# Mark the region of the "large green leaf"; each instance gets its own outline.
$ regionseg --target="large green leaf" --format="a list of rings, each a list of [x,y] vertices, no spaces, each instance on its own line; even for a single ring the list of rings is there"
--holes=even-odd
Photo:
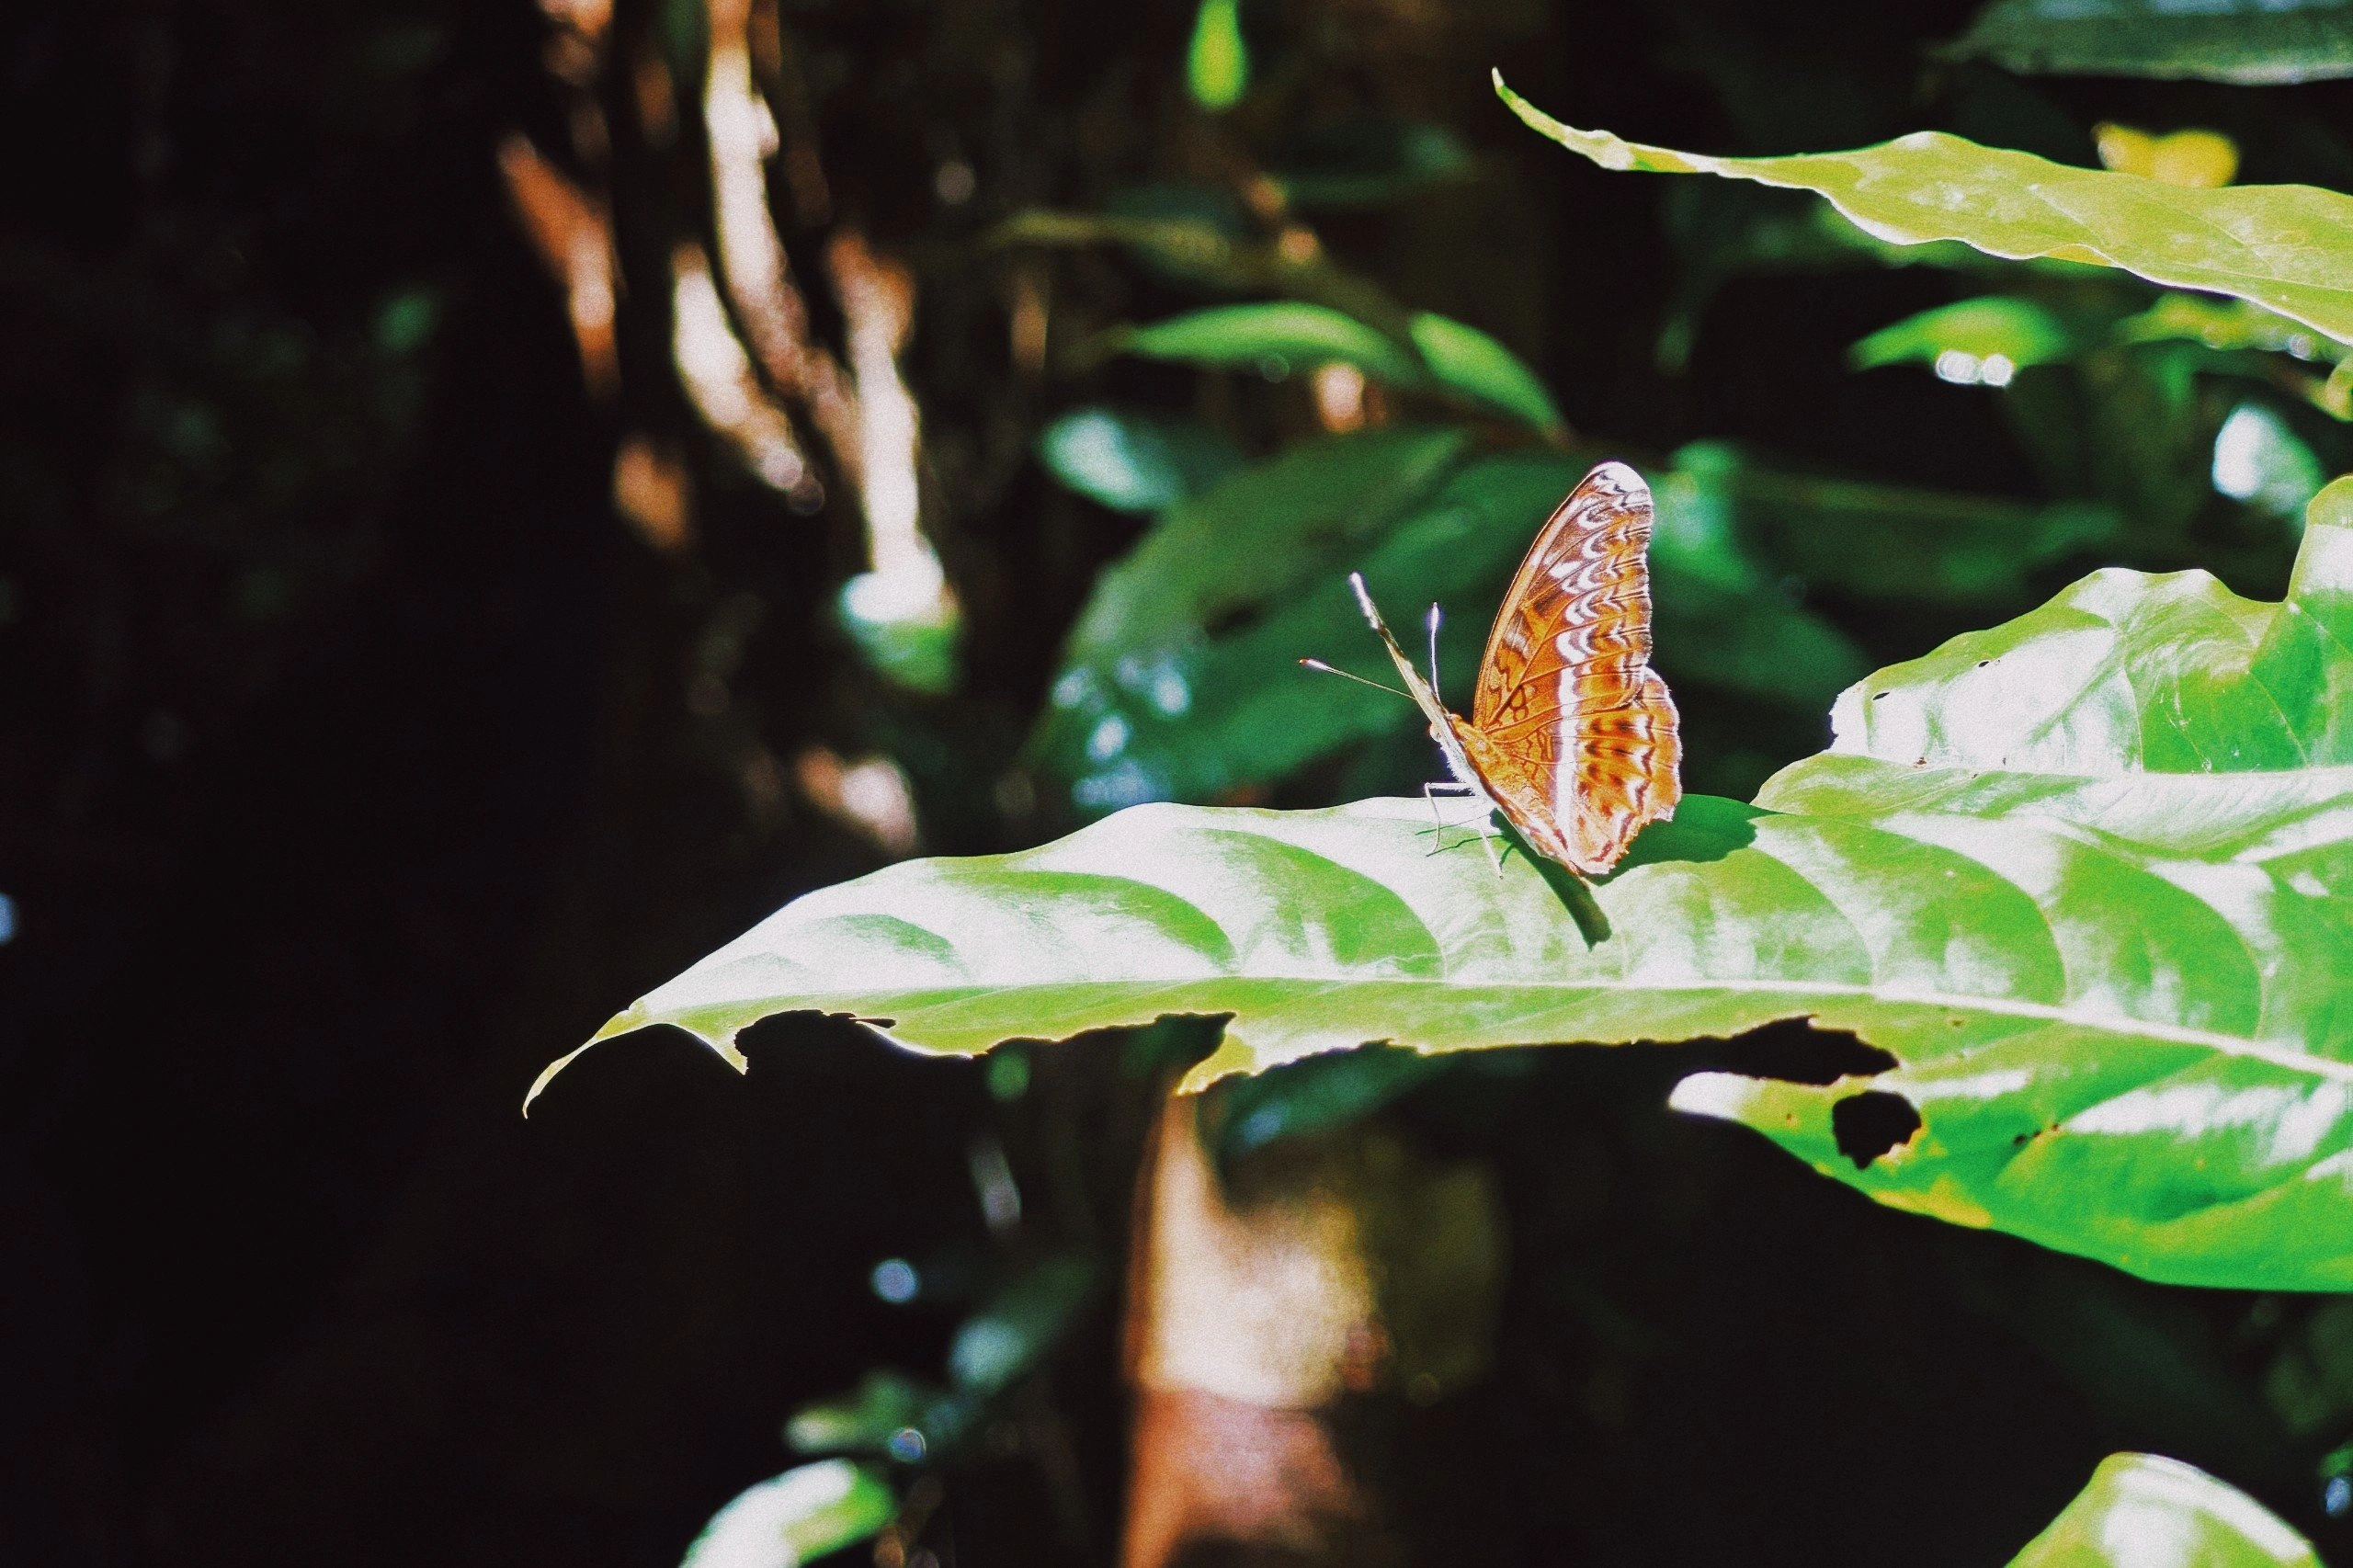
[[[2135,176],[2063,165],[2025,153],[1985,147],[1948,133],[1925,131],[1851,152],[1771,157],[1713,157],[1628,142],[1607,131],[1576,130],[1539,110],[1505,86],[1498,72],[1495,88],[1524,123],[1608,169],[1709,174],[1822,194],[1852,223],[1897,245],[1958,240],[1987,254],[2013,259],[2045,257],[2119,267],[2154,281],[2252,300],[2342,341],[2353,344],[2353,197],[2305,186],[2247,186],[2190,190]]]
[[[2184,1462],[2151,1454],[2120,1453],[2103,1460],[2082,1493],[2012,1562],[2011,1568],[2320,1568],[2320,1560],[2308,1541],[2289,1525],[2244,1493]]]
[[[1677,1090],[1682,1108],[1740,1119],[1881,1201],[1972,1225],[1993,1225],[2165,1280],[2281,1289],[2353,1288],[2353,481],[2317,499],[2288,601],[2244,601],[2202,574],[2097,573],[2037,612],[1865,681],[1839,700],[1833,750],[1782,772],[1751,807],[1699,795],[1643,835],[1614,875],[1568,899],[1519,855],[1495,870],[1463,831],[1438,835],[1423,801],[1375,800],[1319,812],[1140,806],[1046,847],[998,858],[908,862],[803,898],[620,1015],[597,1038],[673,1023],[732,1056],[738,1031],[772,1013],[809,1010],[861,1017],[904,1046],[951,1053],[1188,1012],[1231,1019],[1203,1078],[1381,1039],[1436,1051],[1552,1040],[1608,1042],[1729,1035],[1788,1017],[1857,1034],[1896,1060],[1879,1076],[1813,1086],[1703,1074]]]
[[[2353,75],[2353,0],[1995,0],[1979,15],[1965,36],[1940,52],[1954,58],[1988,60],[2019,73],[2189,78],[2248,85],[2290,83]]]
[[[2014,971],[2015,994],[2052,1010],[1982,1040],[1959,1010],[1948,1043],[1864,1034],[1902,1059],[1889,1074],[1812,1088],[1707,1074],[1677,1087],[1679,1108],[1745,1121],[1828,1174],[1897,1206],[2003,1228],[2174,1282],[2343,1289],[2353,1281],[2353,934],[2343,896],[2353,888],[2353,481],[2340,481],[2316,500],[2286,603],[2241,600],[2203,574],[2097,573],[2034,613],[1875,676],[1839,699],[1835,748],[1770,780],[1757,803],[1824,824],[1846,820],[1925,890],[1995,869],[2021,924],[2002,961],[2019,966],[2031,948],[2043,972]],[[1917,1133],[1880,1158],[1845,1136],[1870,1106],[1918,1119]],[[2137,1040],[2082,1028],[2086,1004],[2141,1021]],[[1957,908],[1938,906],[1915,941],[1957,917]]]

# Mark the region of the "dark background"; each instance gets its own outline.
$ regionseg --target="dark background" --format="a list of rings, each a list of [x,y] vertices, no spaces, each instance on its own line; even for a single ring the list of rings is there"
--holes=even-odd
[[[698,444],[624,313],[625,404],[593,403],[554,290],[516,222],[493,154],[512,130],[562,148],[567,99],[542,61],[551,25],[522,0],[19,0],[0,22],[0,878],[14,920],[0,957],[0,1559],[39,1563],[666,1563],[734,1491],[786,1465],[781,1416],[877,1364],[936,1365],[951,1317],[886,1308],[865,1286],[873,1261],[978,1237],[966,1145],[996,1115],[974,1066],[909,1060],[843,1029],[768,1025],[744,1081],[682,1038],[644,1038],[589,1057],[524,1121],[524,1087],[616,1008],[793,895],[879,863],[864,842],[745,773],[813,744],[894,752],[915,781],[931,850],[1007,848],[1063,825],[995,794],[1092,575],[1137,527],[1057,489],[1024,454],[1041,420],[1091,390],[1177,398],[1183,373],[1142,366],[1024,381],[1006,361],[1003,260],[979,244],[986,224],[1029,204],[1084,207],[1191,153],[1179,76],[1190,6],[885,0],[789,3],[837,205],[914,266],[921,291],[909,366],[939,500],[927,517],[968,608],[966,682],[952,700],[896,695],[862,668],[821,611],[857,559],[856,517],[779,507]],[[2215,1469],[2334,1543],[2312,1466],[2336,1435],[2288,1432],[2261,1392],[2294,1303],[2150,1289],[2080,1262],[1880,1211],[1734,1130],[1674,1121],[1657,1108],[1704,1046],[1672,1053],[1531,1052],[1516,1078],[1449,1080],[1409,1107],[1433,1141],[1501,1163],[1516,1239],[1502,1374],[1407,1426],[1397,1486],[1427,1561],[2004,1562],[2115,1448],[2154,1447]],[[1483,160],[1469,186],[1324,231],[1334,248],[1401,297],[1493,330],[1540,369],[1575,425],[1658,449],[1720,435],[1915,482],[2028,495],[2033,476],[1994,415],[1919,377],[1853,377],[1837,355],[1856,336],[1949,293],[1913,272],[1736,281],[1711,308],[1688,372],[1663,375],[1650,347],[1672,278],[1654,180],[1604,175],[1521,131],[1488,95],[1487,66],[1574,122],[1709,151],[1847,146],[1932,123],[2082,162],[2099,117],[2237,128],[2253,177],[2342,182],[2343,145],[2264,127],[2346,120],[2336,89],[2247,90],[1922,73],[1920,46],[1960,30],[1968,6],[1289,2],[1245,12],[1353,90],[1451,125]],[[1121,1417],[1108,1299],[1053,1374],[1094,1511],[1074,1537],[1024,1465],[970,1465],[948,1477],[952,1551],[972,1562],[1108,1560]],[[612,450],[631,420],[680,430],[699,477],[696,547],[659,555],[614,517]],[[687,195],[620,156],[612,175],[625,272]],[[1068,286],[1093,308],[1144,320],[1185,302],[1161,281],[1098,261]],[[1915,654],[1959,625],[1841,605],[1841,623],[1879,658]],[[1099,1043],[1053,1070],[1132,1125],[1144,1091]],[[1116,1231],[1133,1139],[1098,1149],[1088,1191]],[[938,199],[933,171],[952,156],[978,171],[970,204]]]

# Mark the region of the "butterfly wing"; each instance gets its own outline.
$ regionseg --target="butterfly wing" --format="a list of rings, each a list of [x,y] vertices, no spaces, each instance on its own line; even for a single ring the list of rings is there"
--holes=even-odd
[[[1470,721],[1456,725],[1474,765],[1534,845],[1587,875],[1606,872],[1646,823],[1671,815],[1680,795],[1678,719],[1664,681],[1649,668],[1652,610],[1645,558],[1654,514],[1649,488],[1623,463],[1607,462],[1592,470],[1549,518],[1510,586],[1490,635]]]

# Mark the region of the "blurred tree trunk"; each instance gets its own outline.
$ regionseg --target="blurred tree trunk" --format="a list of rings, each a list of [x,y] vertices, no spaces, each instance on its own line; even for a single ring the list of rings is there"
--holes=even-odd
[[[1243,1159],[1222,1182],[1204,1136],[1201,1096],[1169,1100],[1142,1176],[1128,1307],[1128,1356],[1136,1401],[1123,1568],[1159,1568],[1197,1560],[1376,1564],[1404,1562],[1407,1550],[1385,1505],[1381,1438],[1405,1403],[1426,1405],[1480,1377],[1488,1362],[1505,1245],[1495,1180],[1484,1165],[1438,1163],[1417,1152],[1389,1118],[1374,1117],[1328,1133],[1290,1139]]]

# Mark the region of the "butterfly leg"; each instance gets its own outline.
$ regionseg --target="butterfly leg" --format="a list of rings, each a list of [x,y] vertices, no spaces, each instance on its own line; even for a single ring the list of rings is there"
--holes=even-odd
[[[1438,808],[1438,796],[1443,793],[1460,797],[1468,793],[1467,787],[1456,782],[1425,782],[1421,791],[1430,809],[1433,824],[1433,835],[1437,845],[1430,853],[1437,854],[1444,848],[1443,835],[1449,824],[1443,820]]]
[[[1481,809],[1473,818],[1449,823],[1444,820],[1438,812],[1438,797],[1442,794],[1456,798],[1476,798],[1479,792],[1470,786],[1456,781],[1426,782],[1422,791],[1431,809],[1434,825],[1433,834],[1438,842],[1430,853],[1435,854],[1444,851],[1443,833],[1449,828],[1470,828],[1475,833],[1500,875],[1501,869],[1490,842],[1491,831],[1487,820],[1491,811],[1483,800],[1479,802]]]

